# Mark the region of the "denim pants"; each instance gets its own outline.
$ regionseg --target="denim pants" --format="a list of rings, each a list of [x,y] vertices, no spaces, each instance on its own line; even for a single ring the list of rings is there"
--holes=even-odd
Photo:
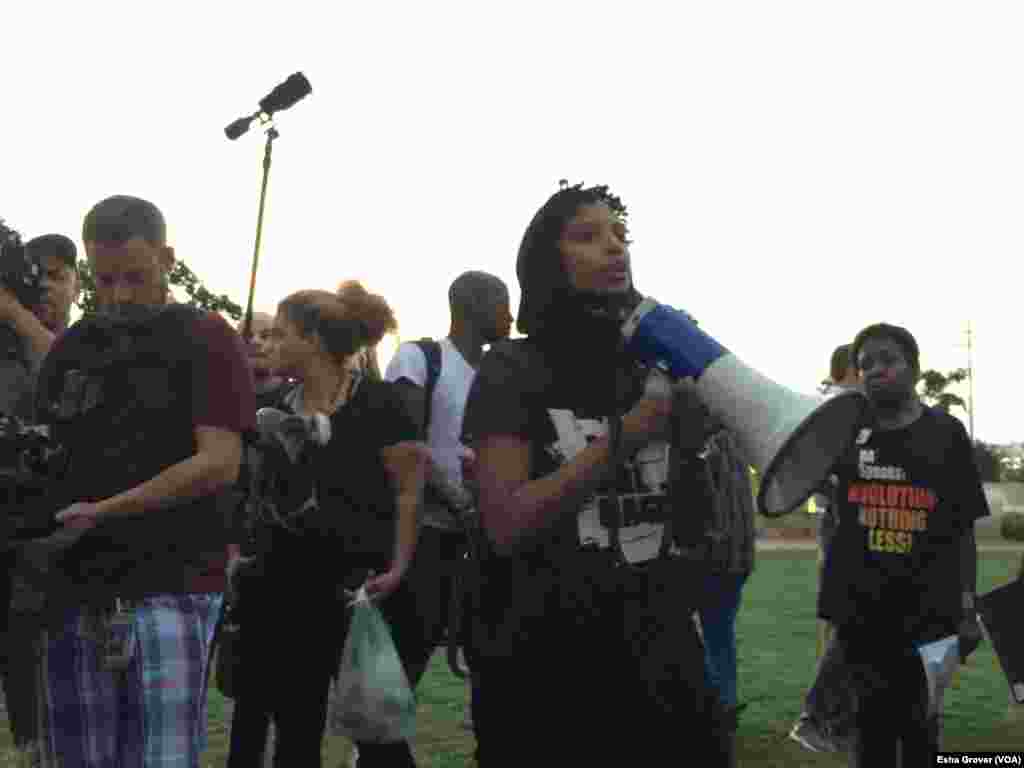
[[[735,625],[741,599],[742,589],[747,579],[747,574],[710,574],[705,577],[704,592],[707,598],[698,611],[703,634],[705,663],[710,684],[716,688],[722,705],[727,708],[736,707],[738,701],[737,686],[737,659]]]

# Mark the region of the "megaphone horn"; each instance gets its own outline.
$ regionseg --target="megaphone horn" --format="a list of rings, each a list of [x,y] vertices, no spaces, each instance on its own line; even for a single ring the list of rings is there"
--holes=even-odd
[[[851,446],[868,409],[868,399],[855,389],[827,397],[813,397],[791,391],[750,368],[710,336],[701,331],[689,315],[645,297],[622,326],[627,352],[640,362],[659,369],[677,379],[694,378],[699,397],[713,414],[735,435],[746,460],[757,469],[762,479],[756,503],[761,514],[775,518],[794,510],[824,484],[833,465]]]

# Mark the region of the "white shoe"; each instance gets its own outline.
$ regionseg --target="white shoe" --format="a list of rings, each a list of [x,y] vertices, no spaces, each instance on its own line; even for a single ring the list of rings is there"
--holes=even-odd
[[[802,715],[789,733],[789,738],[797,742],[804,748],[814,752],[839,752],[838,747],[819,730],[807,715]]]

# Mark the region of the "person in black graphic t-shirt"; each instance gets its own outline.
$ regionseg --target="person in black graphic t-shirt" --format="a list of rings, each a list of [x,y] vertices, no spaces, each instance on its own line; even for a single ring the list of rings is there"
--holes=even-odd
[[[922,404],[914,392],[920,374],[918,344],[907,330],[880,323],[862,330],[850,350],[873,406],[873,416],[836,469],[839,524],[826,559],[817,615],[835,625],[855,682],[858,700],[856,757],[860,766],[895,766],[899,750],[905,767],[933,764],[938,746],[937,713],[929,713],[929,689],[919,647],[939,641],[960,639],[960,657],[966,657],[978,643],[971,618],[977,577],[974,520],[989,513],[968,435],[960,420]]]
[[[733,733],[725,726],[720,703],[706,676],[703,650],[692,618],[702,566],[675,556],[669,521],[687,508],[668,493],[675,459],[696,454],[705,442],[703,413],[685,388],[670,389],[663,379],[620,355],[620,320],[640,300],[632,285],[623,204],[603,187],[584,189],[582,185],[559,190],[537,213],[522,239],[516,268],[522,292],[517,326],[528,338],[495,344],[483,359],[467,402],[462,435],[476,457],[468,477],[476,490],[485,540],[471,636],[477,663],[473,671],[488,694],[473,713],[481,744],[480,767],[542,765],[649,765],[700,753],[701,765],[729,766]]]

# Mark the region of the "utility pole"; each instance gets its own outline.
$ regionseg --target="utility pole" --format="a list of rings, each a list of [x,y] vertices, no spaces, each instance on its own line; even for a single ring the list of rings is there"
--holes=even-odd
[[[969,429],[972,442],[974,442],[974,411],[973,388],[973,357],[972,353],[973,349],[973,335],[970,321],[968,321],[966,333],[967,337],[968,369],[969,396],[968,401]]]

